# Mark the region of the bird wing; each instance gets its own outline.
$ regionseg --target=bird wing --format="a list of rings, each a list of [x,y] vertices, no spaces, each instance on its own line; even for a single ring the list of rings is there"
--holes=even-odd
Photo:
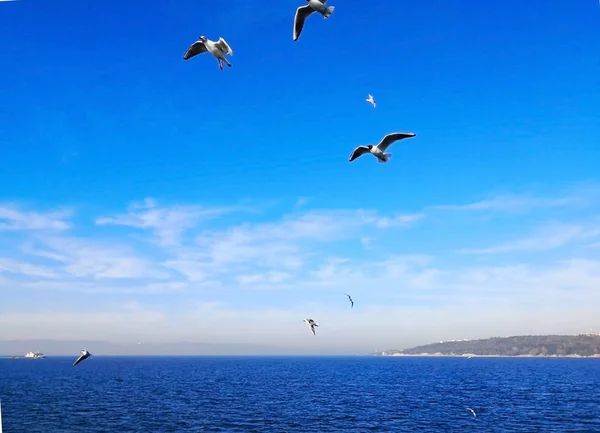
[[[351,162],[353,161],[364,154],[370,152],[368,147],[364,146],[358,146],[353,152],[351,156],[350,157],[349,162]]]
[[[299,37],[302,31],[304,24],[306,18],[314,12],[314,11],[310,5],[305,5],[307,6],[302,6],[297,9],[294,19],[293,40],[296,41]]]
[[[417,134],[411,133],[391,133],[386,135],[376,147],[380,149],[383,152],[394,142],[402,139],[414,137]]]
[[[232,50],[225,40],[221,37],[217,42],[216,45],[218,48],[226,54],[231,55],[233,55],[233,51]]]
[[[85,356],[85,355],[81,354],[83,355],[80,355],[74,363],[73,366],[75,366],[79,364],[81,362],[82,362]]]
[[[206,47],[202,41],[196,41],[190,46],[186,52],[183,57],[184,60],[187,60],[199,54],[203,53],[207,51]]]

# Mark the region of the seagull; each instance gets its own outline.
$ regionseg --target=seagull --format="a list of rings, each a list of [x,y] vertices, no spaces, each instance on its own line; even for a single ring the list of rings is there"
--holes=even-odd
[[[353,308],[354,303],[350,295],[348,294],[345,295],[348,297],[348,298],[351,304],[351,308]]]
[[[375,146],[370,144],[366,146],[363,145],[359,146],[355,149],[350,157],[349,162],[353,161],[364,154],[369,153],[373,154],[377,158],[379,163],[384,163],[388,162],[392,155],[388,153],[384,153],[387,148],[394,142],[402,139],[414,137],[417,135],[413,133],[389,133]]]
[[[83,349],[82,351],[81,349],[81,354],[78,359],[74,362],[73,366],[75,366],[91,356],[91,352],[90,354],[87,350]]]
[[[367,99],[365,100],[370,103],[373,107],[374,108],[376,107],[376,103],[373,96],[370,94],[369,94]]]
[[[472,413],[475,418],[476,416],[476,414],[474,410],[468,407],[465,409],[468,409]]]
[[[229,68],[232,66],[225,57],[225,55],[233,55],[233,51],[227,43],[221,36],[217,42],[209,40],[204,36],[200,36],[198,41],[194,42],[188,49],[182,59],[187,60],[197,55],[206,52],[208,52],[218,59],[220,69],[223,70],[223,62],[227,64]]]
[[[304,23],[306,18],[316,11],[322,15],[325,20],[327,18],[331,15],[335,8],[335,6],[325,6],[326,0],[305,0],[309,3],[307,5],[299,7],[296,12],[294,20],[293,37],[293,41],[297,41],[303,29]]]
[[[312,319],[304,319],[303,322],[308,324],[310,327],[313,334],[313,335],[317,335],[315,333],[315,329],[313,328],[320,326]]]

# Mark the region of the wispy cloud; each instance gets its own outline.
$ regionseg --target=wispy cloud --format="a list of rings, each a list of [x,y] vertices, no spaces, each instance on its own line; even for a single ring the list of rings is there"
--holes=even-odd
[[[227,212],[233,211],[235,208],[217,207],[191,206],[180,205],[169,207],[159,207],[157,203],[154,199],[147,199],[142,203],[135,203],[130,206],[129,211],[125,214],[121,214],[111,217],[101,217],[96,220],[96,224],[101,225],[119,225],[152,230],[157,237],[160,243],[164,245],[175,245],[179,244],[182,233],[196,226],[200,221],[215,218]]]
[[[391,217],[381,216],[377,212],[365,210],[314,210],[308,212],[285,216],[281,221],[255,224],[242,224],[225,230],[207,231],[197,238],[195,247],[179,250],[177,258],[164,262],[165,266],[175,269],[194,281],[209,280],[217,274],[239,272],[246,276],[241,281],[275,282],[273,275],[287,275],[300,269],[312,257],[316,254],[320,244],[326,244],[353,238],[366,229],[384,229],[410,226],[421,219],[421,215],[395,215]],[[248,279],[248,269],[259,269],[266,273],[259,277],[255,271],[252,278]]]
[[[303,207],[310,202],[311,198],[309,197],[299,197],[296,202],[294,206],[295,209],[299,209]]]
[[[470,254],[487,254],[506,253],[520,251],[542,251],[554,249],[564,246],[575,241],[583,241],[592,239],[600,236],[600,222],[595,224],[585,226],[581,225],[556,223],[547,225],[538,230],[533,234],[523,238],[501,243],[490,247],[479,249],[463,249],[459,252]]]
[[[574,189],[558,197],[549,197],[537,196],[533,194],[501,194],[479,201],[466,204],[440,205],[434,207],[432,209],[454,211],[481,211],[518,212],[527,212],[538,209],[546,209],[586,205],[597,200],[600,193],[600,188],[596,185],[585,185]]]
[[[40,230],[62,231],[70,228],[70,224],[67,220],[72,216],[72,211],[68,210],[61,210],[49,212],[43,212],[25,211],[20,209],[14,204],[0,204],[0,231]]]
[[[38,238],[34,247],[30,242],[23,250],[32,255],[49,259],[58,263],[56,269],[71,277],[84,278],[107,279],[150,278],[169,278],[169,273],[147,260],[140,258],[130,247],[88,239],[83,239],[72,237],[65,237],[47,236]]]
[[[548,223],[548,211],[526,216],[526,222],[539,227],[528,236],[518,239],[523,223],[513,227],[486,219],[489,233],[477,239],[487,248],[465,250],[462,234],[471,231],[469,218],[454,218],[441,226],[421,212],[380,212],[370,209],[316,209],[304,206],[280,215],[271,206],[249,219],[247,212],[230,212],[239,206],[167,205],[148,200],[96,219],[82,220],[67,234],[63,232],[73,224],[66,214],[27,212],[12,204],[10,218],[1,222],[28,228],[0,234],[0,329],[11,329],[11,336],[41,337],[40,328],[49,334],[75,337],[70,310],[51,311],[27,301],[37,312],[18,312],[29,296],[69,293],[69,299],[90,312],[93,324],[76,331],[99,338],[136,334],[134,338],[157,339],[191,338],[197,341],[243,341],[299,347],[307,351],[386,348],[447,338],[478,336],[475,326],[485,320],[488,327],[482,334],[508,332],[513,329],[531,332],[534,319],[546,320],[546,328],[562,323],[563,329],[589,328],[594,315],[573,314],[600,300],[600,265],[595,248],[565,248],[592,245],[600,235],[600,224],[588,207],[581,206],[579,215],[564,214]],[[306,341],[306,330],[298,322],[309,314],[323,324],[318,340]],[[536,251],[535,257],[496,256],[492,254],[515,251]],[[548,202],[535,202],[538,209],[570,205],[548,198]],[[474,209],[507,209],[506,201],[499,200]],[[342,293],[351,293],[356,303],[350,313]],[[114,309],[92,309],[95,298]],[[139,329],[117,329],[128,321],[139,324]],[[123,302],[138,301],[136,309],[122,310]],[[512,209],[533,209],[530,204],[512,204]],[[149,236],[126,236],[143,230]],[[26,316],[30,323],[14,325]],[[498,243],[499,232],[506,236]],[[511,314],[509,326],[504,318]]]
[[[23,262],[19,262],[11,259],[4,258],[0,258],[0,273],[9,273],[19,275],[24,275],[33,277],[50,278],[56,278],[60,275],[53,270]]]

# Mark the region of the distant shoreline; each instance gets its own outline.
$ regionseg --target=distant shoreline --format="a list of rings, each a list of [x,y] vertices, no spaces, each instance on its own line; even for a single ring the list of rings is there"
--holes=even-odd
[[[391,354],[375,354],[372,356],[393,357],[429,357],[452,358],[467,358],[465,359],[474,358],[587,358],[600,359],[600,354],[592,355],[579,355],[575,354],[565,355],[473,355],[462,355],[440,354],[429,354],[425,353],[419,354],[411,354],[393,353]]]

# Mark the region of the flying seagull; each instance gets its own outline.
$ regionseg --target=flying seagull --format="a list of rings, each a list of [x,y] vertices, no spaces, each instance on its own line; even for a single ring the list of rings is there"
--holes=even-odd
[[[379,163],[384,163],[388,162],[392,155],[388,153],[384,153],[386,150],[393,142],[407,138],[415,137],[417,135],[413,133],[389,133],[380,142],[379,144],[375,145],[370,144],[366,146],[363,145],[359,146],[355,149],[350,157],[349,162],[353,161],[364,154],[369,153],[373,154],[377,158]]]
[[[308,324],[309,325],[311,330],[313,334],[313,335],[317,335],[315,333],[315,329],[313,328],[320,326],[312,319],[304,319],[303,322]]]
[[[81,349],[81,354],[74,363],[73,366],[75,366],[77,365],[91,356],[91,352],[90,354],[87,350],[83,349],[82,351]]]
[[[303,29],[304,23],[307,17],[311,15],[315,11],[321,14],[325,20],[327,18],[333,13],[335,6],[325,6],[326,0],[305,0],[309,3],[307,5],[299,7],[296,12],[294,20],[293,37],[293,41],[297,41]]]
[[[476,416],[476,414],[474,410],[468,407],[465,409],[468,409],[472,413],[475,418]]]
[[[351,296],[348,294],[345,295],[348,297],[348,298],[351,304],[351,308],[353,308],[354,303]]]
[[[233,55],[233,51],[227,43],[221,36],[217,42],[209,40],[204,36],[200,36],[198,41],[194,42],[188,49],[182,59],[187,60],[197,55],[205,52],[209,52],[218,60],[220,69],[223,70],[223,62],[227,64],[229,68],[232,66],[225,57],[225,55]]]
[[[369,94],[367,99],[365,100],[370,103],[373,107],[374,108],[376,107],[376,103],[373,96],[370,94]]]

